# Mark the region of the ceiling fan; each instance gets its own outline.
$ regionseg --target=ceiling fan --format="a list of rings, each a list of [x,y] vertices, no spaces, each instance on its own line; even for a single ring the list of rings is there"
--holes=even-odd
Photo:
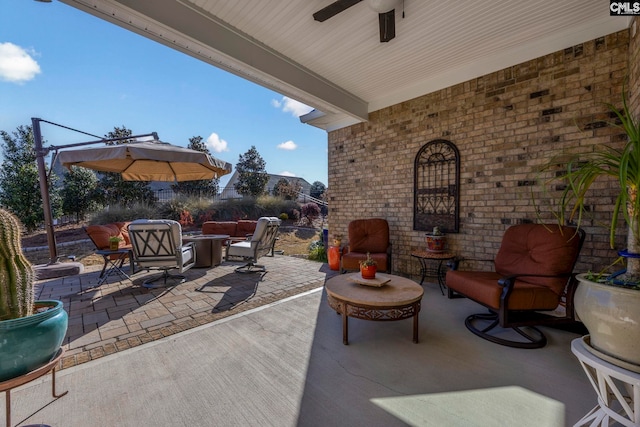
[[[368,0],[369,6],[379,14],[380,42],[387,42],[395,38],[395,7],[399,0]],[[313,18],[317,21],[322,22],[342,12],[352,6],[363,0],[337,0],[313,14]]]

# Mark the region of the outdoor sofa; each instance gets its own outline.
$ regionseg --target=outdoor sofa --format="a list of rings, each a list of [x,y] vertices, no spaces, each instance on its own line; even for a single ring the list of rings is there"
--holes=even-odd
[[[239,220],[237,221],[208,221],[203,223],[202,228],[202,234],[207,235],[215,234],[224,235],[230,235],[229,239],[223,242],[223,245],[227,245],[230,243],[247,240],[255,231],[258,220]]]

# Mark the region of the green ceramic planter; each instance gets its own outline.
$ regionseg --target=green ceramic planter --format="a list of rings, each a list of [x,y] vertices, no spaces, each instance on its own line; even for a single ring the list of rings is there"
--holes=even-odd
[[[68,324],[68,316],[61,301],[36,301],[36,306],[54,306],[49,310],[26,317],[4,321],[0,321],[0,382],[8,380],[27,373],[49,362],[60,348],[66,333]]]

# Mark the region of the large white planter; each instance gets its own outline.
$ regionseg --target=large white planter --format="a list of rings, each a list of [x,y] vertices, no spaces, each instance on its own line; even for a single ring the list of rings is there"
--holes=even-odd
[[[590,342],[595,354],[614,364],[640,373],[640,291],[602,284],[591,281],[585,278],[586,274],[581,274],[577,276],[580,283],[575,294],[575,309],[578,316],[590,333]]]

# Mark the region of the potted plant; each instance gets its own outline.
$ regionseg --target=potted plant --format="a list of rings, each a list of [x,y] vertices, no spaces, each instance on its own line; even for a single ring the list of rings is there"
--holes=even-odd
[[[444,252],[446,243],[446,237],[439,227],[435,226],[433,229],[431,234],[427,233],[425,234],[426,238],[427,246],[427,250],[430,252]]]
[[[34,272],[32,266],[22,253],[20,235],[21,228],[18,219],[6,210],[0,209],[0,382],[20,376],[48,363],[59,350],[67,330],[68,316],[61,301],[34,301]]]
[[[328,262],[330,269],[336,271],[340,269],[341,248],[342,240],[342,234],[335,234],[333,237],[333,245],[329,246],[327,250],[327,254]]]
[[[589,342],[592,352],[620,366],[640,372],[640,220],[640,199],[636,196],[640,183],[640,123],[632,115],[625,95],[623,95],[623,107],[621,111],[610,104],[608,106],[617,120],[616,126],[622,129],[628,138],[623,148],[601,147],[592,152],[572,157],[568,161],[561,159],[552,160],[546,167],[563,170],[551,181],[560,180],[566,185],[559,200],[557,218],[561,224],[565,224],[565,212],[569,212],[569,220],[575,221],[578,227],[587,209],[586,197],[591,185],[600,178],[611,177],[618,187],[611,221],[609,225],[610,244],[613,249],[618,221],[621,213],[627,226],[627,248],[619,253],[626,261],[626,270],[608,277],[603,274],[578,274],[579,285],[574,298],[576,314],[590,332]]]
[[[110,236],[109,239],[110,250],[115,251],[119,249],[120,242],[123,240],[121,237],[117,236]]]
[[[361,275],[363,279],[374,279],[377,271],[377,262],[370,257],[370,253],[368,251],[366,256],[367,256],[365,260],[359,262],[360,267]]]

